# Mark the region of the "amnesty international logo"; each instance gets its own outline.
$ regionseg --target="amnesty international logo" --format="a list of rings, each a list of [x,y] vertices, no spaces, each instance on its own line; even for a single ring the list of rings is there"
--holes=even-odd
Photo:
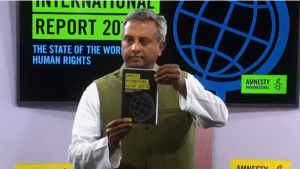
[[[242,84],[241,93],[254,94],[286,94],[287,90],[287,75],[242,75],[241,82]]]
[[[254,159],[231,159],[230,169],[254,169],[252,168],[259,169],[290,169],[292,168],[292,164],[290,160],[272,160]]]
[[[53,164],[49,163],[44,163],[46,164],[17,164],[15,165],[15,169],[74,169],[74,167],[70,164],[69,163],[61,164],[57,163]]]
[[[282,87],[282,82],[281,84],[280,79],[279,77],[276,81],[274,88],[277,90],[280,90]]]
[[[180,1],[177,7],[174,18],[173,27],[173,31],[175,42],[180,53],[184,60],[193,68],[197,71],[196,78],[203,84],[206,89],[214,91],[222,100],[226,101],[226,92],[233,91],[241,89],[241,76],[246,74],[259,75],[267,75],[276,65],[280,59],[285,49],[288,40],[290,20],[287,7],[285,1],[230,1],[224,2],[224,6],[217,6],[217,2],[209,1],[199,2],[199,11],[193,10],[192,12],[190,8],[184,8],[189,3],[193,3],[193,7],[197,5],[190,1]],[[195,24],[187,26],[192,27],[191,38],[190,42],[184,41],[185,37],[181,37],[180,32],[184,31],[178,25],[185,24],[188,19]],[[216,9],[226,11],[222,21],[217,21],[213,18],[209,18],[205,13],[212,13]],[[248,25],[247,29],[241,30],[238,26],[234,27],[232,23],[232,18],[236,18],[234,22],[240,22],[236,25]],[[234,43],[230,48],[230,52],[227,52],[223,44]],[[214,30],[218,30],[212,38],[207,38],[205,34],[210,34]],[[205,29],[211,31],[201,32],[202,28],[207,25],[212,29]],[[280,79],[276,85],[276,90],[280,88]],[[267,32],[262,36],[256,32]],[[209,58],[203,62],[203,57]],[[250,61],[245,65],[245,59]],[[189,31],[183,36],[188,36]],[[235,43],[238,41],[242,42],[239,44]],[[218,64],[217,68],[213,66]],[[221,62],[227,64],[220,64]]]

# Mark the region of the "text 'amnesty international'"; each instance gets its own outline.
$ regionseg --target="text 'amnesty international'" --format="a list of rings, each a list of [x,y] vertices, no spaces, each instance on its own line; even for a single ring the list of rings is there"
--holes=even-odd
[[[140,79],[140,74],[128,73],[126,73],[125,78],[125,89],[128,90],[128,89],[131,90],[150,90],[149,80],[147,79]]]

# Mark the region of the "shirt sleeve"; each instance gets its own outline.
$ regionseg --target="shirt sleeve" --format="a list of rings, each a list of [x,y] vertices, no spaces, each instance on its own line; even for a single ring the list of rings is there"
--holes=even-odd
[[[179,98],[180,108],[183,110],[190,112],[190,113],[200,127],[204,128],[215,127],[221,127],[225,125],[226,125],[228,118],[228,110],[225,104],[220,98],[209,91],[205,90],[203,86],[193,75],[189,74],[188,73],[188,77],[184,80],[186,81],[187,95],[186,100],[183,96],[179,94]]]
[[[122,156],[121,152],[121,148],[117,150],[111,155],[109,154],[108,143],[107,137],[101,138],[102,134],[102,125],[100,117],[100,102],[97,87],[95,83],[91,83],[86,89],[83,93],[78,106],[75,117],[72,132],[71,143],[68,150],[68,158],[69,162],[73,165],[74,169],[88,169],[92,168],[99,169],[114,169],[119,167]]]

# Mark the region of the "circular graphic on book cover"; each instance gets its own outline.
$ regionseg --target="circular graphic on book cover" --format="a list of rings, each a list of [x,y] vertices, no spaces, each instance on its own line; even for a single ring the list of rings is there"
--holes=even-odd
[[[146,93],[141,94],[143,95],[138,95],[132,98],[129,105],[130,106],[129,108],[130,112],[134,118],[135,121],[139,122],[143,122],[148,120],[152,117],[155,112],[155,105],[153,99]]]

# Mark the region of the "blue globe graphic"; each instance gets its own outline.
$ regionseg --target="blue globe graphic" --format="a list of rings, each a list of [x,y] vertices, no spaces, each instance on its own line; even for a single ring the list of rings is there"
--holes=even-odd
[[[208,18],[203,17],[203,13],[208,4],[209,3],[214,3],[209,1],[204,1],[198,13],[198,14],[188,11],[182,8],[183,4],[189,2],[180,1],[176,10],[173,23],[173,32],[176,45],[183,59],[193,68],[197,71],[202,74],[202,76],[194,75],[201,83],[205,88],[212,91],[216,91],[216,95],[225,101],[227,91],[232,91],[241,89],[241,79],[230,81],[213,81],[206,78],[209,77],[213,77],[227,79],[227,78],[240,77],[244,74],[248,73],[258,65],[265,59],[266,61],[256,70],[251,74],[268,74],[276,65],[280,59],[285,49],[288,40],[289,30],[289,14],[285,1],[272,1],[277,10],[274,9],[270,1],[265,1],[264,5],[259,4],[255,0],[252,4],[236,1],[228,1],[230,6],[224,21],[223,24],[218,23],[213,21]],[[233,9],[237,6],[253,10],[253,14],[251,26],[248,33],[243,32],[227,26],[227,24],[231,16]],[[220,32],[213,48],[202,45],[198,45],[195,43],[199,22],[205,22],[220,28]],[[225,31],[229,31],[237,35],[247,38],[236,56],[229,56],[221,51],[218,51],[218,47]],[[270,36],[267,41],[253,36],[257,20],[259,9],[268,9],[270,14],[271,24]],[[181,44],[178,35],[177,25],[179,15],[185,15],[194,18],[195,20],[190,44]],[[252,40],[265,45],[265,49],[258,59],[248,67],[242,67],[238,62],[245,52],[246,49],[249,44],[250,40]],[[217,55],[230,62],[228,65],[218,71],[212,72],[209,69]],[[202,57],[196,55],[196,50],[202,50],[210,53],[209,61],[205,63],[206,67],[201,67],[196,57]],[[232,73],[224,73],[229,69],[234,66],[240,71]],[[191,51],[190,57],[184,51],[184,49],[190,49]]]

